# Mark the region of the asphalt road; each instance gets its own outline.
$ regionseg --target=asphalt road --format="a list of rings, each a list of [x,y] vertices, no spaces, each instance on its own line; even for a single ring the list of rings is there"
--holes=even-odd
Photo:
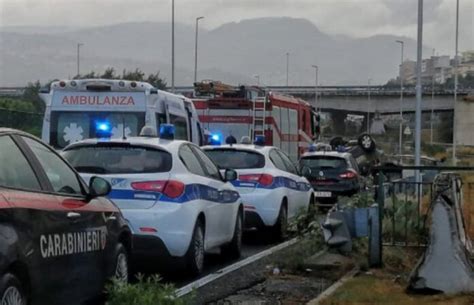
[[[256,232],[247,232],[244,234],[243,241],[242,254],[240,258],[236,260],[229,259],[221,255],[218,249],[206,254],[205,261],[205,269],[201,276],[194,278],[188,278],[184,275],[174,278],[167,278],[165,275],[165,280],[168,280],[178,288],[197,280],[236,262],[247,258],[258,253],[274,246],[279,243],[270,241],[267,235]]]

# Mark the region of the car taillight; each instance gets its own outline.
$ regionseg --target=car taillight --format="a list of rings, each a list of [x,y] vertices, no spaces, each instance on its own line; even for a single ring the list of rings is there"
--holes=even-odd
[[[171,198],[176,198],[182,195],[184,191],[185,187],[185,186],[182,182],[173,180],[169,180],[167,183],[163,192],[165,195]]]
[[[358,176],[357,175],[355,172],[351,171],[346,171],[348,172],[345,172],[339,175],[340,178],[345,179],[352,179]]]
[[[239,180],[243,181],[252,182],[257,182],[262,185],[264,186],[268,186],[272,184],[273,182],[273,176],[272,176],[268,174],[248,174],[246,175],[241,175],[239,176]]]
[[[144,182],[135,182],[131,183],[132,188],[136,190],[145,191],[162,192],[164,189],[167,182],[168,181],[148,181]]]
[[[173,180],[166,181],[157,181],[135,182],[131,184],[133,189],[143,191],[147,191],[160,192],[167,196],[167,197],[174,198],[181,196],[184,191],[185,186],[182,182]]]

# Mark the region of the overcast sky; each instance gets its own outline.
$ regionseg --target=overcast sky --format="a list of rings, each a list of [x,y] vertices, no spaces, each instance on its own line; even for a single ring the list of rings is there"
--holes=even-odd
[[[268,16],[288,16],[308,19],[324,32],[331,34],[340,34],[358,37],[362,37],[378,34],[394,34],[416,38],[417,0],[175,0],[176,21],[191,24],[197,16],[206,16],[201,25],[211,29],[228,22],[237,22],[243,19]],[[0,26],[38,25],[43,26],[90,26],[128,22],[151,21],[170,21],[171,0],[0,0]],[[454,55],[455,11],[456,0],[424,0],[425,14],[424,44],[435,48],[441,53]],[[460,50],[474,49],[474,0],[460,0]]]

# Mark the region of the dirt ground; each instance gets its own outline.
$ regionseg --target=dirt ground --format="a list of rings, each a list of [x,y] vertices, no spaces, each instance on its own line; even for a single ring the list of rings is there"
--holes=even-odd
[[[474,294],[468,295],[423,295],[407,294],[406,289],[408,282],[410,273],[413,269],[421,253],[420,249],[400,248],[391,247],[389,248],[384,248],[384,259],[385,265],[383,269],[377,269],[361,272],[352,279],[348,281],[340,287],[328,298],[320,302],[321,305],[371,305],[378,304],[397,305],[401,304],[406,305],[474,305]]]

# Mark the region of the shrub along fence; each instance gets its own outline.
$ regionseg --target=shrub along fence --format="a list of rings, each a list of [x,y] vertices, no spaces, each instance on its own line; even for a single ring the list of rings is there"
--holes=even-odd
[[[32,134],[36,136],[41,136],[41,131],[43,118],[43,114],[39,113],[27,112],[4,109],[0,109],[0,127],[4,127],[18,129]]]

